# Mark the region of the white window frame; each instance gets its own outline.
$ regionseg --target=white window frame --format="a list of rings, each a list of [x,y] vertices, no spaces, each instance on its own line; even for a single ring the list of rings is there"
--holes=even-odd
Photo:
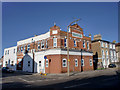
[[[38,44],[37,48],[40,49],[40,42],[38,42]]]
[[[42,65],[42,61],[39,61],[39,67],[43,66]]]
[[[101,43],[101,47],[104,47],[104,43],[102,41]]]
[[[8,51],[8,56],[9,54],[9,49]]]
[[[83,41],[83,48],[85,48],[85,41]]]
[[[93,65],[92,60],[93,59],[89,59],[90,66],[92,66]]]
[[[28,44],[27,46],[27,50],[28,52],[30,49],[30,44]],[[29,50],[28,50],[28,49],[29,49]]]
[[[41,43],[41,49],[44,49],[44,40],[42,40]]]
[[[115,45],[113,43],[113,49],[115,49]]]
[[[64,46],[67,47],[67,39],[65,37],[64,42]]]
[[[77,47],[77,43],[75,39],[74,42],[74,47]]]
[[[78,59],[75,59],[75,67],[78,67]]]
[[[57,38],[55,36],[53,39],[53,47],[57,47]]]
[[[26,44],[25,46],[24,44],[24,52],[25,50]]]
[[[106,49],[108,46],[108,44],[106,42],[105,45]]]
[[[48,59],[46,59],[46,67],[48,67],[49,63],[48,64]]]
[[[87,42],[87,48],[89,51],[89,42]]]
[[[48,40],[46,40],[46,48],[48,48]]]
[[[32,62],[28,61],[28,67],[32,66],[29,64]]]
[[[83,66],[84,66],[84,59],[81,59],[81,66]],[[82,61],[83,61],[83,62],[82,63]],[[83,64],[83,65],[82,65],[82,64]]]
[[[67,67],[67,59],[64,58],[63,60],[62,58],[62,63],[62,67]],[[64,62],[63,63],[64,60],[66,61]]]
[[[21,46],[21,53],[23,50],[23,46]]]

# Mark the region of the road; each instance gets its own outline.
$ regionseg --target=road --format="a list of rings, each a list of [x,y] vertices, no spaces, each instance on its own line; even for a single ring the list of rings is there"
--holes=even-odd
[[[63,75],[51,75],[43,76],[36,74],[15,74],[17,73],[11,74],[3,74],[2,83],[1,82],[2,86],[3,89],[12,88],[119,88],[120,82],[120,78],[118,72],[118,70],[116,69],[104,69],[106,70],[101,70],[91,71],[83,72],[72,75],[70,77]]]

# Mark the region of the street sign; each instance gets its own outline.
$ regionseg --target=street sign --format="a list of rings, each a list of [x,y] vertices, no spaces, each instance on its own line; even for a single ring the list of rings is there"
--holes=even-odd
[[[70,61],[70,59],[67,60]]]
[[[44,59],[47,59],[47,56],[44,56]]]

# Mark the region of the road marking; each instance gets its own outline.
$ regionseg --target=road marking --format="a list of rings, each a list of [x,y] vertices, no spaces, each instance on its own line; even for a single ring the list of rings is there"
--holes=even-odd
[[[89,84],[91,83],[82,83],[84,84],[72,85],[74,86],[63,87],[66,88],[70,88],[80,86]]]
[[[17,78],[20,79],[26,82],[36,82],[34,81],[29,81],[22,78]]]

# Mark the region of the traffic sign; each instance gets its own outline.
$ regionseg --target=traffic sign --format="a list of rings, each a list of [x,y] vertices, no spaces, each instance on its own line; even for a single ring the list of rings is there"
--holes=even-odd
[[[47,56],[44,56],[44,59],[47,59]]]

